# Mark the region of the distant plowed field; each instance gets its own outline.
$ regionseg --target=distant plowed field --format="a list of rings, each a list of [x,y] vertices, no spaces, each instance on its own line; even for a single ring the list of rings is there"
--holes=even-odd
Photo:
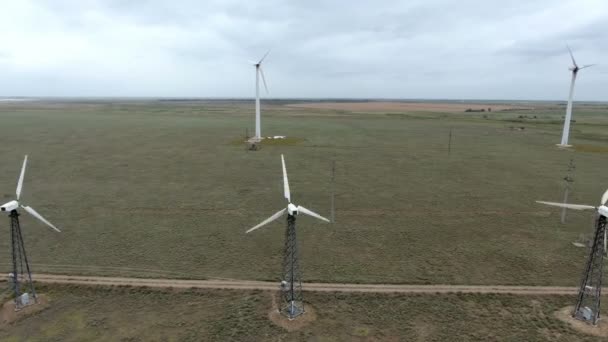
[[[292,104],[287,106],[291,107],[317,109],[340,110],[359,112],[405,112],[420,111],[443,112],[463,112],[468,109],[478,110],[492,108],[493,112],[508,109],[532,109],[527,107],[517,106],[486,104],[456,103],[427,103],[421,102],[417,103],[411,102],[320,102],[318,103],[308,103]]]

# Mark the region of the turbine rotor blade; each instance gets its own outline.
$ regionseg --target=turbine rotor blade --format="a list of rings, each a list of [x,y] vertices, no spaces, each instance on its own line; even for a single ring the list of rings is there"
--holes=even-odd
[[[259,224],[250,229],[245,232],[248,233],[249,233],[265,225],[274,221],[283,215],[286,210],[286,208],[283,209],[274,214],[270,217]]]
[[[270,50],[268,50],[260,60],[258,63],[259,64],[261,64],[268,54],[269,54]]]
[[[573,63],[575,67],[579,67],[578,66],[573,56],[573,54],[568,44],[567,46],[568,50],[571,57]]]
[[[32,208],[28,206],[22,206],[24,205],[20,206],[28,212],[28,213],[47,225],[53,229],[58,232],[62,232],[60,230],[47,220],[43,217],[37,212]]]
[[[326,218],[312,211],[301,206],[298,206],[298,213],[302,213],[318,219],[325,221],[329,223],[331,221]]]
[[[587,210],[598,209],[594,206],[588,205],[572,204],[553,202],[539,201],[535,201],[538,203],[547,205],[571,209],[576,210]]]
[[[266,93],[269,93],[266,81],[265,82],[265,78],[263,70],[261,64],[258,69],[259,69],[260,74],[266,91]]]
[[[21,171],[17,186],[16,190],[16,194],[17,200],[19,200],[22,189],[23,182],[24,178],[24,175],[26,167],[28,157],[29,156],[25,155]]]
[[[585,65],[579,68],[579,70],[582,69],[586,68],[597,65],[595,64],[588,64],[590,65]]]
[[[283,154],[281,156],[282,164],[283,178],[284,192],[284,196],[291,204],[290,195],[290,191],[287,174],[284,158]]]
[[[608,202],[608,190],[606,190],[601,199],[601,204],[604,205]]]

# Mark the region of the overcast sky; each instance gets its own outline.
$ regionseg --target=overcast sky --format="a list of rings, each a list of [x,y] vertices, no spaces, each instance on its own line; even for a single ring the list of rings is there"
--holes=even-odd
[[[256,70],[247,61],[258,59],[270,48],[264,67],[270,93],[266,97],[324,97],[492,99],[567,99],[571,62],[565,45],[569,43],[579,64],[599,64],[579,73],[575,95],[578,100],[608,100],[608,0],[505,0],[495,1],[451,0],[347,1],[307,1],[157,0],[38,0],[5,0],[0,9],[0,96],[155,96],[178,97],[253,97]]]

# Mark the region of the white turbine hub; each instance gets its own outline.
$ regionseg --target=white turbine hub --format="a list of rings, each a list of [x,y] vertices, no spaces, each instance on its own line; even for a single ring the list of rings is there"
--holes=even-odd
[[[289,203],[287,208],[288,210],[289,215],[293,216],[298,214],[298,207],[291,203]]]

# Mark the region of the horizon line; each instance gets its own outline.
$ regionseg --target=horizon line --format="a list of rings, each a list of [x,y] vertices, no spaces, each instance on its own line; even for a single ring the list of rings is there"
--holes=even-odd
[[[316,100],[329,101],[333,100],[346,101],[429,101],[456,102],[506,102],[510,101],[523,102],[562,102],[567,103],[567,100],[547,99],[522,99],[496,98],[492,99],[488,98],[405,98],[383,97],[271,97],[261,99],[261,100],[272,101],[286,101],[290,100],[303,101],[312,101]],[[211,97],[189,96],[0,96],[0,102],[4,102],[26,100],[44,100],[48,99],[67,100],[84,100],[88,99],[103,100],[166,100],[189,101],[212,100],[237,100],[241,101],[250,100],[255,100],[255,97],[233,97],[215,96]],[[608,103],[608,100],[575,100],[574,102]]]

